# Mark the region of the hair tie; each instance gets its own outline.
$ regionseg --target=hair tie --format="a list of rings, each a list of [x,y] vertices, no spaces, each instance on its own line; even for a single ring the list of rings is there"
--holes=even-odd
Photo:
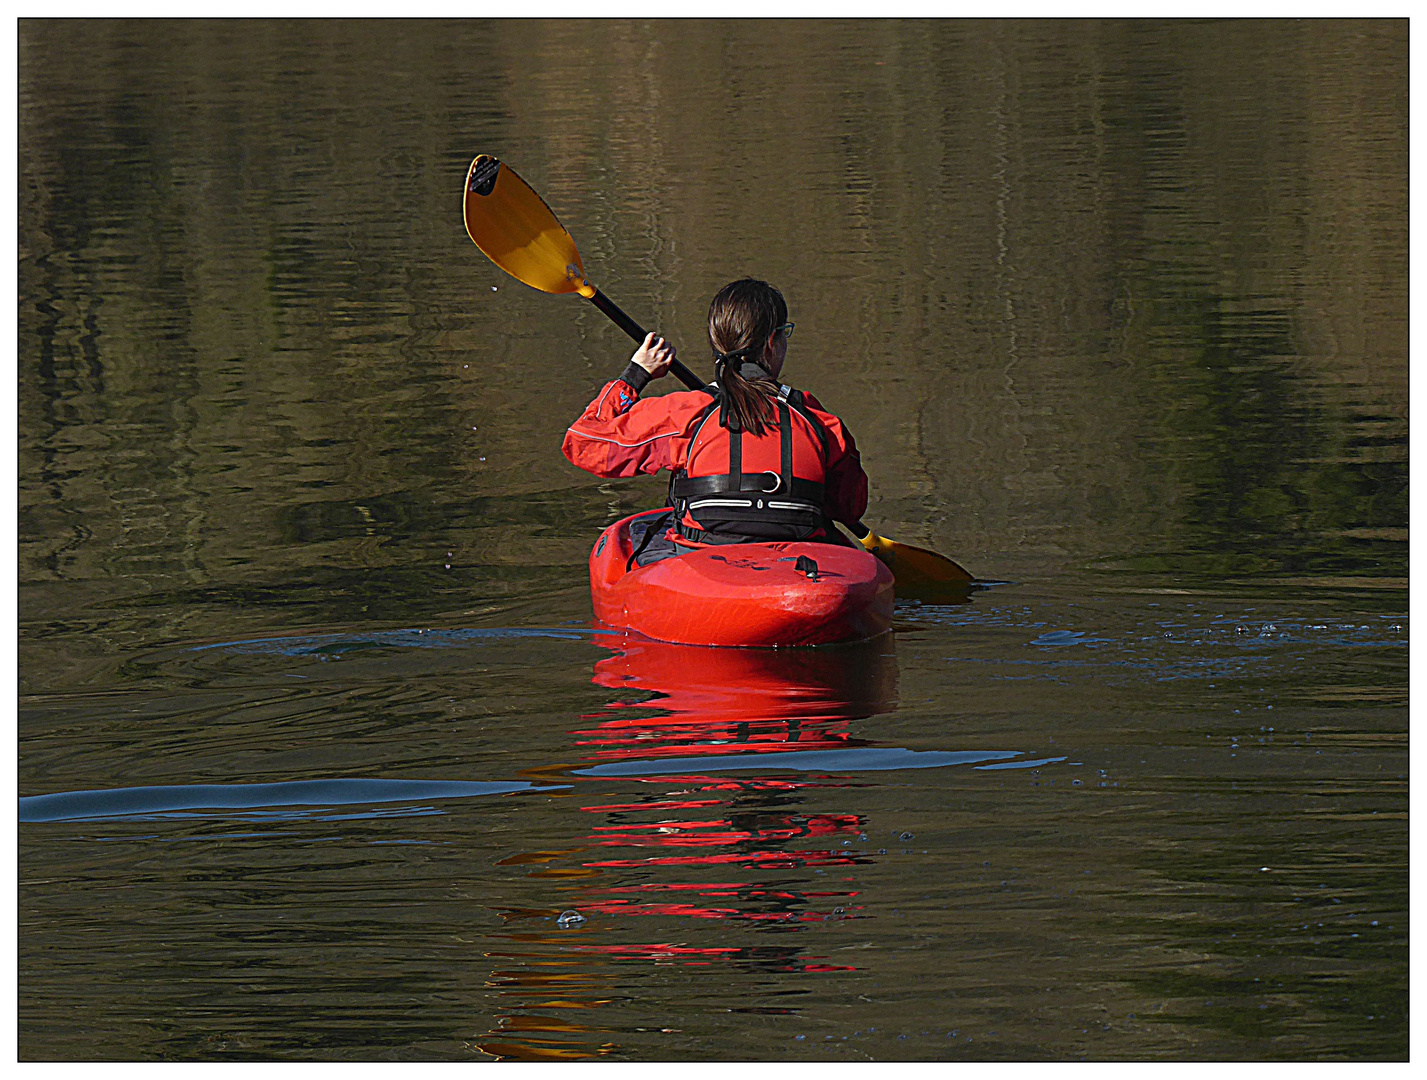
[[[762,364],[750,357],[756,350],[756,346],[749,346],[742,349],[723,354],[714,349],[713,357],[716,365],[723,365],[726,369],[730,364],[738,363],[738,374],[747,379],[753,379],[772,374]]]

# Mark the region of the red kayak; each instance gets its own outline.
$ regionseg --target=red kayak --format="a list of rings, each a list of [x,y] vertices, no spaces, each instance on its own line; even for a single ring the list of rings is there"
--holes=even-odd
[[[640,566],[635,563],[636,548],[630,525],[638,533],[641,520],[671,512],[661,508],[617,521],[601,534],[590,555],[591,592],[595,618],[606,626],[632,630],[654,640],[685,644],[750,647],[808,646],[869,639],[891,629],[894,594],[894,575],[873,555],[855,548],[819,542],[772,542],[710,546]]]

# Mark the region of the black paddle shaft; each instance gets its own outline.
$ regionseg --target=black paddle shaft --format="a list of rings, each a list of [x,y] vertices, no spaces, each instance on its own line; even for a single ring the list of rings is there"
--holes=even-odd
[[[642,345],[646,336],[646,331],[596,287],[594,294],[588,299],[630,337]],[[690,389],[695,390],[702,389],[705,383],[688,368],[676,359],[668,369]]]

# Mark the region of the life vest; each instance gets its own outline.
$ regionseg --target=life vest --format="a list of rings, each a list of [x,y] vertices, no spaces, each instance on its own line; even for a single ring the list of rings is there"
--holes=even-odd
[[[696,419],[684,469],[675,474],[670,486],[679,535],[699,543],[718,544],[774,540],[791,541],[822,537],[832,532],[825,511],[825,488],[828,436],[821,422],[806,408],[801,391],[780,385],[775,402],[778,423],[761,436],[748,435],[724,412],[722,395],[706,387],[713,399]]]

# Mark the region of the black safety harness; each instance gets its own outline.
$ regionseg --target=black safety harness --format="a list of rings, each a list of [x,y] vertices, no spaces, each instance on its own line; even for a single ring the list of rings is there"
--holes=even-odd
[[[776,399],[781,449],[780,470],[745,473],[742,468],[742,431],[733,417],[722,408],[723,396],[715,385],[703,389],[714,398],[698,417],[689,446],[694,446],[703,427],[716,413],[729,433],[729,461],[727,474],[690,477],[681,469],[670,482],[670,498],[677,512],[680,534],[698,543],[720,544],[745,542],[750,539],[805,539],[821,529],[831,529],[825,513],[825,485],[793,476],[792,411],[798,412],[818,435],[825,463],[828,459],[829,437],[823,425],[807,408],[802,391],[780,385]],[[686,513],[710,528],[694,529],[681,522]]]

